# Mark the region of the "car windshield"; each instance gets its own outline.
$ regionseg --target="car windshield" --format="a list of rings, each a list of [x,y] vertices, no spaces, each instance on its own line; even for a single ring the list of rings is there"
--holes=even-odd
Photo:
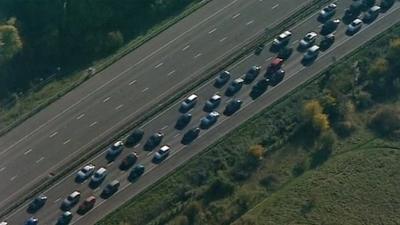
[[[98,172],[96,172],[94,176],[97,178],[102,176],[102,174]]]

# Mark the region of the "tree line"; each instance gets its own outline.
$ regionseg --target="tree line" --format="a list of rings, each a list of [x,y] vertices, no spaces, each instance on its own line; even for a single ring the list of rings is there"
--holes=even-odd
[[[94,60],[108,55],[136,36],[143,34],[152,26],[167,18],[177,14],[190,4],[201,0],[70,0],[1,0],[0,5],[0,99],[16,91],[28,88],[33,81],[40,78],[44,79],[55,72],[59,66],[63,74],[67,74],[72,71],[86,66]]]

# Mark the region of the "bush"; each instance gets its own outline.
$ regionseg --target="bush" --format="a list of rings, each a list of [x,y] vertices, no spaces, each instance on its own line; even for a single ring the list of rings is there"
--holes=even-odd
[[[234,186],[229,180],[222,178],[218,177],[220,178],[216,178],[209,187],[205,194],[205,198],[207,202],[209,202],[224,198],[233,194],[234,190]]]
[[[304,107],[304,117],[306,121],[308,121],[315,130],[315,131],[319,132],[328,130],[330,128],[330,124],[327,115],[323,113],[323,109],[321,105],[318,101],[314,100],[313,100],[306,102],[306,103]]]
[[[203,209],[203,207],[200,202],[194,201],[189,204],[184,211],[184,214],[188,220],[189,224],[193,224],[196,219],[201,213]]]
[[[292,175],[295,177],[297,177],[301,175],[305,172],[306,167],[304,162],[300,162],[296,163],[292,170]]]
[[[355,129],[355,125],[354,127],[353,123],[349,120],[345,121],[341,121],[337,123],[335,127],[335,131],[338,135],[339,136],[343,138],[346,137],[350,136],[350,135]]]
[[[332,153],[333,146],[336,140],[336,138],[333,132],[326,132],[321,135],[321,136],[318,141],[318,147],[316,151],[312,154],[310,166],[313,169],[321,165],[326,161],[328,160]]]
[[[385,107],[377,111],[372,117],[369,123],[369,127],[375,131],[378,135],[383,136],[390,136],[400,129],[400,112],[397,108],[393,108]]]
[[[261,185],[269,190],[273,191],[274,190],[276,189],[279,183],[279,181],[278,176],[277,176],[273,174],[269,175],[260,180],[260,185]]]

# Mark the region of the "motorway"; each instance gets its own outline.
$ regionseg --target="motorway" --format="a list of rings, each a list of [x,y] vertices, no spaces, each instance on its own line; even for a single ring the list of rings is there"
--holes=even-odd
[[[245,86],[233,97],[241,99],[244,103],[240,111],[230,117],[221,116],[216,124],[209,129],[201,131],[201,136],[187,147],[179,143],[185,130],[198,126],[200,118],[207,114],[201,110],[204,102],[216,92],[223,94],[226,87],[219,89],[212,86],[212,80],[194,91],[199,97],[198,105],[191,111],[193,116],[192,121],[186,129],[181,132],[173,128],[178,115],[179,102],[173,105],[150,121],[143,125],[145,136],[141,143],[149,137],[153,132],[161,130],[165,135],[163,143],[173,147],[169,158],[159,165],[150,162],[154,152],[145,152],[140,144],[130,149],[125,149],[122,155],[120,155],[114,163],[107,163],[103,153],[90,160],[97,166],[106,166],[110,173],[101,187],[94,190],[87,187],[87,183],[79,184],[74,183],[74,172],[44,192],[49,198],[45,207],[36,214],[42,224],[54,224],[61,212],[58,208],[63,198],[74,190],[81,191],[83,199],[93,194],[98,200],[94,209],[84,216],[75,215],[71,224],[85,225],[94,223],[107,213],[115,209],[132,197],[136,195],[202,150],[207,146],[251,117],[298,86],[319,73],[334,62],[333,57],[340,59],[372,38],[400,21],[400,4],[396,3],[392,8],[369,25],[363,25],[361,31],[350,37],[344,34],[346,26],[342,23],[336,32],[336,40],[333,46],[320,54],[316,61],[308,67],[301,66],[302,53],[295,51],[291,57],[283,66],[287,73],[284,80],[276,86],[270,88],[261,96],[254,100],[248,95],[254,83]],[[146,166],[146,172],[137,182],[131,183],[127,181],[127,172],[119,171],[118,166],[122,158],[131,151],[136,151],[139,155],[139,162]],[[248,55],[228,69],[235,77],[239,77],[254,65],[262,65],[264,73],[267,64],[274,57],[273,53],[264,50],[260,56]],[[293,34],[291,45],[295,48],[299,40],[309,31],[319,31],[320,24],[316,21],[316,13],[309,18],[295,25],[291,30]],[[103,187],[109,182],[115,179],[122,181],[120,191],[106,201],[98,197]],[[24,220],[30,216],[25,211],[26,205],[11,214],[6,219],[12,224],[22,224]],[[338,1],[338,12],[343,12],[343,9],[349,5],[350,0]],[[222,112],[225,104],[221,104],[217,111]],[[223,99],[224,103],[230,99],[224,95]],[[71,211],[75,212],[76,208]]]
[[[303,6],[311,0],[297,0],[297,4],[291,4],[292,0],[217,0],[209,3],[100,73],[0,138],[0,211],[6,208],[23,194],[45,179],[58,173],[63,166],[107,137],[111,136],[124,125],[153,108],[164,98],[174,93],[202,76],[205,71],[230,54],[241,48],[253,38],[263,33],[266,27],[271,28]]]

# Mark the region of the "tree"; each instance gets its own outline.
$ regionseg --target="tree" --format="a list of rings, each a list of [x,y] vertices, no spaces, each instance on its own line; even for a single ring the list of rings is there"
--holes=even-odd
[[[393,71],[398,71],[400,68],[400,59],[399,61],[400,53],[400,37],[399,37],[392,40],[391,39],[389,50],[387,56],[387,60],[388,60]]]
[[[324,131],[330,128],[329,120],[327,115],[323,113],[323,109],[321,105],[318,101],[314,100],[311,100],[305,104],[304,111],[305,119],[311,123],[315,130],[320,131]]]
[[[372,117],[369,123],[369,127],[375,131],[378,134],[382,136],[390,136],[397,132],[396,131],[400,130],[400,110],[396,108],[390,107],[385,107],[380,109],[372,116]]]
[[[12,25],[1,25],[0,28],[0,62],[4,62],[9,60],[14,57],[17,53],[21,51],[22,47],[22,42],[18,31],[16,27]]]
[[[250,156],[255,158],[256,159],[261,160],[263,155],[264,150],[263,146],[256,144],[258,145],[254,145],[250,147],[248,152],[250,155]]]

